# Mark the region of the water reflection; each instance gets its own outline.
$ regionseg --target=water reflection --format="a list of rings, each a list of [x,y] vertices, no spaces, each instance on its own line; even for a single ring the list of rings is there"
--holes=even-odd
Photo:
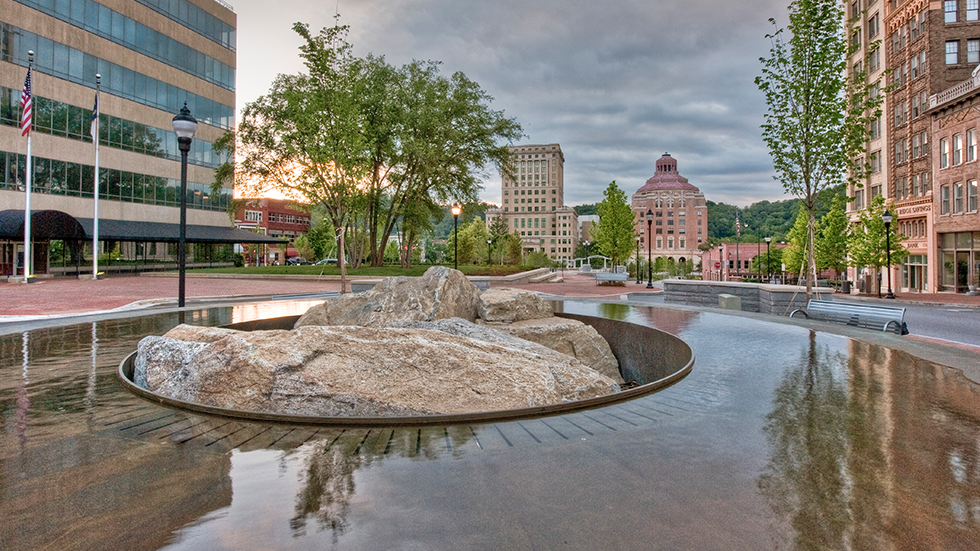
[[[691,376],[663,393],[613,408],[547,419],[537,424],[343,430],[271,426],[195,416],[161,408],[133,396],[115,383],[114,368],[143,335],[165,333],[179,321],[174,313],[54,328],[0,337],[0,511],[0,547],[13,549],[58,548],[307,548],[320,545],[365,548],[462,548],[468,541],[451,539],[454,531],[479,534],[484,547],[557,548],[574,532],[580,547],[644,548],[655,538],[687,548],[820,549],[980,549],[980,387],[957,371],[877,346],[794,327],[692,311],[565,302],[565,312],[620,318],[677,334],[693,346],[699,359]],[[309,303],[188,310],[188,323],[215,325],[304,311]],[[623,515],[631,519],[629,540],[619,540]]]

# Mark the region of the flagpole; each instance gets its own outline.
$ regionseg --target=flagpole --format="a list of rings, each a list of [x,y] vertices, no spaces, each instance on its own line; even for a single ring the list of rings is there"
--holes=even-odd
[[[30,282],[32,260],[31,259],[31,213],[32,169],[31,140],[30,127],[32,123],[32,112],[25,128],[21,130],[27,134],[26,182],[25,216],[24,231],[24,283]],[[29,109],[33,110],[30,86],[30,76],[33,63],[34,51],[28,50],[29,62],[27,77],[25,84],[25,91],[30,105],[23,105],[24,109]],[[22,110],[22,126],[24,115]],[[22,94],[22,103],[24,100],[24,94]]]
[[[93,258],[93,266],[92,279],[98,279],[98,259],[99,253],[98,249],[99,237],[99,203],[100,187],[99,164],[99,98],[101,75],[97,73],[96,78],[96,96],[92,124],[90,130],[95,146],[94,189],[94,215],[92,252]]]

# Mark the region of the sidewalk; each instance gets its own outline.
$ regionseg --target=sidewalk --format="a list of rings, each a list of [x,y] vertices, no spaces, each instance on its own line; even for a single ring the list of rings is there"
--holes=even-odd
[[[29,285],[0,283],[0,322],[17,317],[79,314],[142,307],[153,304],[176,306],[178,281],[176,275],[172,277],[115,276],[100,280],[55,279],[38,281]],[[189,303],[198,302],[202,299],[243,298],[267,299],[277,295],[315,294],[340,291],[339,281],[291,278],[287,275],[277,279],[233,279],[226,276],[221,278],[187,277],[185,294]],[[598,286],[592,277],[566,271],[563,282],[514,285],[492,283],[491,286],[510,286],[568,298],[585,297],[607,297],[611,300],[618,300],[627,293],[663,293],[661,288],[648,290],[645,285],[630,280],[623,286]],[[895,300],[866,296],[835,294],[835,300],[853,300],[895,305],[902,303],[941,304],[980,308],[980,298],[958,294],[898,294]]]

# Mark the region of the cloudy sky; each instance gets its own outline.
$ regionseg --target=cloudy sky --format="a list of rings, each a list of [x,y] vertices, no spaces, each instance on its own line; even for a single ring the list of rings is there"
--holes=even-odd
[[[278,5],[262,0],[231,0],[238,17],[238,108],[265,92],[277,73],[299,73],[298,40],[290,26],[300,20],[315,30],[332,25],[335,10],[351,28],[349,39],[358,55],[373,53],[398,66],[416,59],[441,60],[445,74],[461,70],[494,97],[492,107],[519,121],[527,137],[522,143],[560,143],[565,156],[565,202],[569,205],[597,202],[612,179],[630,195],[655,173],[655,161],[666,151],[677,159],[680,173],[701,189],[709,200],[744,206],[757,201],[786,199],[780,184],[772,179],[772,164],[759,130],[766,104],[753,79],[760,74],[759,58],[769,53],[770,16],[785,24],[788,0],[344,0],[297,0]],[[500,204],[500,178],[494,173],[486,181],[482,199]]]

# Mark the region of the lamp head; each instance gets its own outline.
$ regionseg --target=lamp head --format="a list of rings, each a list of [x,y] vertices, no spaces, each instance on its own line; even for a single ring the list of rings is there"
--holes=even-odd
[[[771,242],[771,236],[766,236],[764,239],[767,244]]]
[[[458,217],[461,212],[461,207],[458,205],[454,205],[451,209],[452,213],[454,217]]]
[[[647,218],[649,218],[653,217],[654,213],[653,213],[652,209],[648,209],[647,214],[646,212]]]
[[[193,138],[198,127],[198,122],[191,114],[185,102],[179,113],[173,117],[172,122],[173,129],[178,138],[191,139]]]
[[[882,219],[886,225],[890,224],[893,218],[891,214],[886,210],[882,215]]]

